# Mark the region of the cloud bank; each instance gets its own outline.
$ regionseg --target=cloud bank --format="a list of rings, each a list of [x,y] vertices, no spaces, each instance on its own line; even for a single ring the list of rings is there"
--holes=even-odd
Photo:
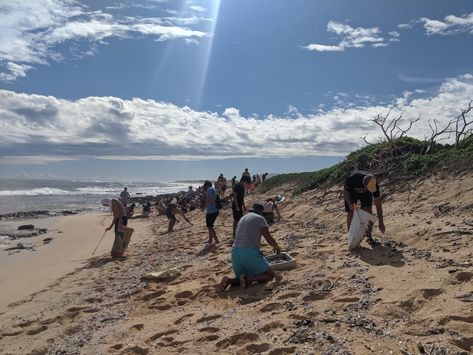
[[[59,49],[59,45],[73,45],[80,41],[92,47],[110,38],[127,38],[141,36],[149,36],[158,41],[165,41],[175,39],[187,40],[193,43],[204,37],[211,36],[207,32],[189,27],[210,20],[202,16],[203,8],[188,9],[191,15],[187,17],[143,17],[121,16],[101,11],[94,11],[72,0],[41,0],[29,1],[3,0],[0,4],[0,67],[0,81],[12,81],[26,76],[27,72],[38,65],[44,65],[54,61],[64,60],[64,56]],[[86,49],[86,55],[94,52]],[[107,8],[111,11],[116,9]]]
[[[26,156],[40,159],[78,159],[88,157],[104,159],[196,159],[242,157],[286,157],[326,155],[344,155],[362,145],[361,137],[366,136],[368,140],[375,141],[381,138],[379,130],[369,119],[378,114],[386,114],[389,107],[381,105],[335,107],[331,110],[314,114],[302,114],[293,106],[287,116],[270,115],[265,117],[242,116],[237,108],[226,108],[223,113],[194,111],[188,107],[180,107],[169,103],[137,98],[129,100],[112,97],[88,97],[74,101],[60,99],[50,96],[32,95],[4,90],[0,90],[0,155],[3,161],[11,161]],[[424,92],[407,92],[392,102],[397,108],[393,114],[400,110],[404,111],[405,123],[421,114],[422,118],[410,133],[420,139],[429,134],[427,120],[436,118],[441,125],[449,121],[473,98],[473,75],[465,75],[460,77],[448,79],[438,87],[437,91],[426,97]]]

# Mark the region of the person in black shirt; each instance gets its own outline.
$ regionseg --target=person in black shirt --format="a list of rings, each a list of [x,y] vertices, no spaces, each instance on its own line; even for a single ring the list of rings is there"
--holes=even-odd
[[[242,184],[243,178],[242,178],[241,182],[236,183],[233,187],[232,200],[233,222],[233,240],[235,237],[235,233],[238,222],[243,216],[243,213],[246,209],[244,201],[245,190],[243,183]]]
[[[384,234],[385,230],[383,217],[383,213],[381,201],[381,195],[378,183],[376,177],[368,173],[360,171],[353,171],[350,176],[346,178],[344,189],[344,193],[345,209],[347,213],[347,227],[349,230],[352,220],[354,211],[356,208],[358,200],[360,200],[361,208],[365,211],[372,213],[373,196],[378,218],[379,231]],[[372,237],[372,231],[373,225],[370,221],[366,236],[369,244],[371,245],[375,243]]]

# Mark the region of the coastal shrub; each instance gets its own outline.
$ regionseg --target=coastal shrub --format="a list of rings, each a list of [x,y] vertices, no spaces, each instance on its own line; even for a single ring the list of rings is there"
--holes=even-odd
[[[414,138],[405,136],[395,141],[391,147],[386,141],[368,145],[348,154],[344,161],[327,168],[312,172],[294,173],[277,175],[270,178],[258,190],[264,192],[288,182],[295,184],[294,194],[297,194],[323,186],[328,187],[337,183],[341,183],[350,172],[356,167],[360,170],[366,170],[388,178],[399,176],[417,176],[431,172],[435,172],[436,169],[466,169],[473,166],[473,134],[461,141],[458,145],[434,143],[426,154],[429,143]],[[381,157],[381,153],[387,153]]]

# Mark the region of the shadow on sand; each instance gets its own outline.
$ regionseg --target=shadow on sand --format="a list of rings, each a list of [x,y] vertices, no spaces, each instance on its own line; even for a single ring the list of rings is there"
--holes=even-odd
[[[99,268],[111,262],[122,262],[126,260],[126,257],[114,257],[116,258],[110,257],[106,257],[104,258],[100,258],[91,260],[84,266],[84,270],[85,269]]]
[[[393,247],[389,245],[377,244],[371,248],[359,247],[353,251],[353,255],[358,255],[360,259],[369,264],[374,266],[387,265],[395,267],[401,267],[405,265],[402,252]]]

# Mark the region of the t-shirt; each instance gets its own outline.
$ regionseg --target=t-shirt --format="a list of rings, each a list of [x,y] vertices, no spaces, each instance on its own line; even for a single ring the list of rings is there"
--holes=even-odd
[[[207,205],[206,209],[206,213],[208,214],[212,214],[215,213],[219,211],[216,206],[215,200],[216,198],[216,191],[213,187],[209,187],[207,191],[207,198],[210,197],[210,201],[212,201]]]
[[[345,190],[352,193],[356,193],[360,194],[365,193],[370,193],[365,188],[363,184],[363,179],[366,175],[370,175],[368,173],[362,172],[353,172],[350,176],[346,178],[345,185]],[[378,183],[376,185],[376,191],[371,194],[375,197],[380,197],[380,191]]]
[[[262,229],[268,227],[267,223],[264,217],[252,212],[250,212],[241,218],[238,223],[235,234],[235,239],[233,244],[233,248],[252,248],[260,250],[261,243]]]
[[[235,207],[235,205],[238,205],[240,208],[241,211],[244,201],[244,195],[245,191],[244,190],[244,186],[240,183],[236,183],[233,188],[234,195],[232,207]]]
[[[130,195],[128,191],[122,191],[120,195],[120,200],[125,204],[127,204],[129,199],[130,199]]]

